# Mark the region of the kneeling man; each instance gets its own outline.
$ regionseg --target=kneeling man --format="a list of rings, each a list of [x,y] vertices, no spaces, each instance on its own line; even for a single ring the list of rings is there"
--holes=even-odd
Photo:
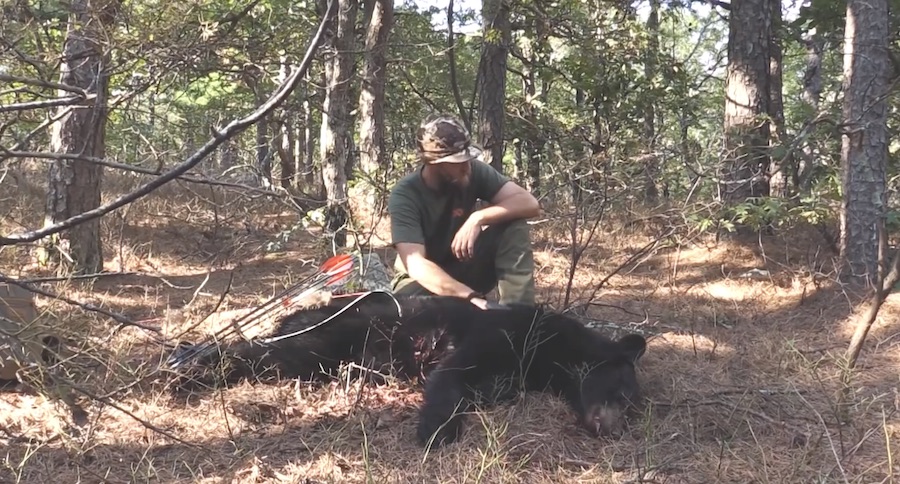
[[[479,159],[481,151],[472,145],[470,135],[459,119],[448,115],[431,115],[418,127],[416,139],[419,167],[399,181],[392,189],[389,200],[391,220],[392,242],[398,253],[395,269],[397,273],[391,285],[396,294],[434,294],[468,298],[479,307],[486,308],[485,294],[497,287],[501,303],[535,303],[534,263],[527,220],[540,214],[539,203],[533,195]]]

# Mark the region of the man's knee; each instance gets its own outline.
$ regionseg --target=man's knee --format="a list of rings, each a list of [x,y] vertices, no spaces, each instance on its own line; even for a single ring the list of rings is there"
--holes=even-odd
[[[498,290],[501,302],[506,303],[513,302],[533,304],[535,300],[534,259],[530,236],[530,227],[525,220],[517,220],[507,223],[499,237],[495,264],[498,281]]]
[[[500,264],[512,265],[533,262],[532,249],[530,233],[530,227],[525,220],[515,220],[503,225],[497,236],[496,258]],[[520,261],[524,255],[525,259]]]

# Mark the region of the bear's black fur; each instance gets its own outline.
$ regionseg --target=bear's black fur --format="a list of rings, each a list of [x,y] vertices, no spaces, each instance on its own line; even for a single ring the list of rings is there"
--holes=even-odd
[[[389,373],[402,378],[422,376],[437,363],[446,342],[441,336],[447,315],[462,316],[480,310],[465,299],[422,296],[396,296],[375,292],[357,301],[354,295],[336,296],[324,305],[298,310],[282,318],[273,332],[263,338],[284,335],[308,328],[334,315],[351,303],[350,309],[318,327],[296,336],[267,343],[243,340],[213,348],[210,354],[199,357],[187,376],[195,385],[183,382],[181,388],[194,388],[196,384],[209,385],[217,381],[229,384],[245,379],[270,380],[284,378],[296,378],[304,380],[324,380],[334,375],[343,363],[355,363],[381,373]],[[189,351],[191,346],[187,344],[178,351]]]
[[[456,441],[461,434],[463,415],[475,405],[488,404],[508,399],[520,391],[552,391],[565,399],[577,414],[581,424],[596,435],[614,434],[619,432],[626,416],[638,399],[639,389],[634,365],[646,350],[646,340],[639,334],[629,334],[616,341],[607,338],[573,318],[527,306],[512,306],[508,309],[470,313],[464,318],[453,318],[447,328],[457,348],[429,374],[417,432],[421,443],[435,447]]]

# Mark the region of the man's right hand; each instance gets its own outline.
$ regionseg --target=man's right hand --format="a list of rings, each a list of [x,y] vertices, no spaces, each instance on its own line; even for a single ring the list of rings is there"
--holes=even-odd
[[[425,248],[422,244],[398,243],[396,247],[400,258],[410,277],[415,280],[427,290],[435,294],[465,298],[472,293],[472,289],[451,277],[439,266],[425,257]],[[490,309],[508,309],[505,305],[488,301],[478,293],[469,299],[475,306],[483,310]]]
[[[469,300],[476,306],[483,310],[506,310],[511,308],[504,304],[498,302],[494,302],[481,298],[473,298]]]

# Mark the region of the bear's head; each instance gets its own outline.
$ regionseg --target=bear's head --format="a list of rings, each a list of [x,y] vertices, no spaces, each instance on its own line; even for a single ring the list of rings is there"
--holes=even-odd
[[[645,352],[647,343],[644,337],[638,334],[627,334],[597,355],[597,359],[582,369],[581,393],[582,425],[597,436],[617,436],[624,430],[626,419],[630,411],[634,409],[640,397],[640,391],[635,368],[635,364]]]

